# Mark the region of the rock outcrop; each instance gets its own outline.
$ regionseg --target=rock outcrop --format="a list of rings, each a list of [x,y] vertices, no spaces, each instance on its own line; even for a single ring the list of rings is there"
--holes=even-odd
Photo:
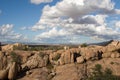
[[[79,74],[77,73],[77,69],[75,64],[71,63],[73,64],[68,64],[60,66],[57,66],[56,69],[56,76],[54,76],[52,80],[80,80]]]
[[[5,69],[7,66],[7,55],[6,57],[5,53],[0,51],[0,70]]]
[[[27,68],[31,69],[37,68],[44,67],[47,65],[49,57],[48,59],[48,55],[43,56],[43,57],[38,54],[33,55],[35,56],[30,57],[26,63],[24,65],[23,63],[23,68],[25,67],[29,67]]]
[[[8,70],[0,70],[0,80],[4,80],[8,79]]]
[[[77,63],[84,63],[85,60],[83,56],[77,58]]]
[[[9,68],[8,78],[9,80],[13,80],[17,78],[16,77],[18,72],[18,67],[16,62],[14,62],[10,64],[10,70]]]
[[[77,62],[77,57],[81,56],[80,51],[78,49],[77,52],[75,48],[75,50],[71,49],[73,50],[68,50],[61,54],[60,60],[59,61],[60,65],[73,63],[76,62]]]
[[[5,51],[13,51],[15,49],[25,48],[26,46],[20,43],[16,43],[14,44],[10,44],[3,46],[2,45],[2,50]]]
[[[6,79],[12,80],[16,80],[14,79],[21,80],[86,80],[89,75],[90,75],[93,68],[96,64],[100,64],[103,68],[103,70],[106,68],[110,68],[113,72],[114,75],[120,76],[120,69],[119,71],[120,63],[120,42],[118,41],[111,41],[108,45],[104,46],[91,45],[86,47],[73,48],[64,50],[65,49],[59,50],[45,50],[35,51],[13,50],[13,45],[7,45],[6,49],[4,51],[0,51],[0,79],[3,80],[8,80]],[[17,55],[21,56],[20,57],[20,61],[21,61],[18,65],[17,59],[18,59]],[[20,44],[14,44],[14,46],[23,46]],[[11,58],[11,51],[14,53]],[[15,60],[12,60],[12,58],[15,58]],[[22,65],[22,69],[21,67]]]

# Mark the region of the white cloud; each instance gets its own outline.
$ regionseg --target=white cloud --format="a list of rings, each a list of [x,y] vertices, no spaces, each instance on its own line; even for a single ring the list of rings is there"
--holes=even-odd
[[[120,28],[120,21],[117,21],[115,24],[116,27]]]
[[[31,0],[31,3],[35,4],[39,5],[38,4],[51,2],[54,0]]]
[[[24,30],[28,29],[26,28],[28,27],[22,27],[19,29]]]
[[[20,40],[21,41],[25,39],[26,38],[21,35],[23,34],[15,33],[13,30],[13,24],[6,24],[1,26],[0,27],[0,40],[4,41],[7,40],[11,40],[9,41],[14,40]]]
[[[29,28],[33,31],[41,30],[45,29],[45,25],[41,25],[38,23],[35,25],[31,28]]]
[[[47,32],[43,32],[42,34],[36,36],[36,40],[43,39],[51,39],[49,38],[53,37],[56,38],[54,37],[59,37],[63,36],[70,35],[68,32],[61,29],[62,30],[58,30],[55,28],[53,28]]]
[[[120,14],[120,10],[119,9],[115,9],[114,5],[116,4],[110,0],[75,0],[61,0],[63,1],[59,2],[55,5],[54,6],[50,6],[48,5],[44,7],[42,15],[40,19],[37,24],[39,24],[39,25],[38,27],[36,24],[34,29],[39,30],[39,27],[40,26],[44,27],[45,30],[48,26],[49,27],[53,29],[49,31],[46,31],[42,33],[37,36],[36,36],[38,40],[49,38],[53,39],[54,38],[58,36],[69,36],[67,35],[71,34],[78,37],[79,40],[79,36],[82,35],[91,37],[95,37],[105,39],[119,39],[120,37],[120,33],[119,31],[112,28],[108,27],[108,24],[106,22],[106,18],[111,16],[115,14],[116,15]],[[60,35],[60,30],[66,31],[65,32],[69,33],[70,34]],[[55,29],[56,29],[59,28],[59,31],[56,31],[55,33]],[[69,41],[70,38],[67,37]]]

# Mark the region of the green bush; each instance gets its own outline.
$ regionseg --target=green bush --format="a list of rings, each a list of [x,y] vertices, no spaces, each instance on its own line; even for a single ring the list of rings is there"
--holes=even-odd
[[[15,63],[21,64],[21,56],[16,54],[15,52],[11,52],[10,55],[12,59],[12,62],[17,62]]]
[[[13,50],[23,50],[27,51],[28,49],[29,48],[25,45],[21,45],[23,46],[13,46]]]
[[[39,54],[40,58],[41,56],[43,59],[46,54],[42,52],[40,52]]]
[[[61,55],[59,54],[57,54],[53,59],[54,61],[58,61],[59,58],[60,60]]]
[[[103,71],[102,70],[102,66],[100,64],[96,64],[94,68],[93,69],[92,75],[90,75],[90,77],[86,80],[120,80],[120,78],[112,74],[112,70],[111,70],[107,68]]]
[[[29,46],[28,45],[27,50],[31,51],[35,51],[46,50],[60,50],[64,48],[61,46],[54,46],[50,45],[52,46],[48,45],[35,45],[33,46]]]
[[[48,62],[46,68],[50,70],[52,70],[54,67],[48,59]]]
[[[81,44],[81,47],[85,47],[89,46],[85,43]]]

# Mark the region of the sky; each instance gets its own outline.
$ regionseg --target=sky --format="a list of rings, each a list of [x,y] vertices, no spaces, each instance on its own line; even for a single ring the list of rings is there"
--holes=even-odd
[[[53,43],[51,44],[58,43],[91,43],[100,42],[113,39],[116,40],[120,40],[120,0],[0,0],[0,41],[3,42],[7,41],[20,42],[28,42],[49,43]]]

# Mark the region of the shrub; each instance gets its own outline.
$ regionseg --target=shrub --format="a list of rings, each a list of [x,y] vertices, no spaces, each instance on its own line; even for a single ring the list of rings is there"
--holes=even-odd
[[[112,65],[115,63],[113,62],[109,63]]]
[[[39,54],[40,58],[41,56],[43,59],[46,54],[42,52],[40,52]]]
[[[28,46],[24,45],[20,45],[22,46],[13,46],[13,50],[23,50],[27,51],[28,50]]]
[[[60,60],[61,55],[60,54],[56,54],[56,55],[53,59],[54,61],[58,61],[59,58]]]
[[[96,64],[94,68],[93,69],[92,75],[90,75],[90,77],[86,80],[120,80],[120,78],[112,74],[112,70],[111,70],[107,68],[103,71],[102,70],[102,66],[100,64]]]
[[[52,70],[54,67],[48,59],[47,67],[46,65],[47,69]]]
[[[81,44],[81,47],[85,47],[89,46],[85,43]]]
[[[17,55],[15,52],[11,52],[10,55],[12,59],[12,62],[17,62],[15,63],[21,64],[21,56]]]

